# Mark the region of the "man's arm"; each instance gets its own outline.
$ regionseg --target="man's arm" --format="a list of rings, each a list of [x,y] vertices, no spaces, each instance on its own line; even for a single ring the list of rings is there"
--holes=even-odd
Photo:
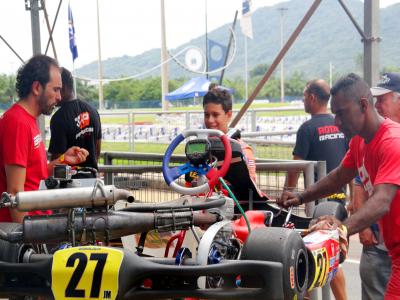
[[[281,197],[277,202],[278,205],[285,207],[295,206],[299,205],[303,203],[309,202],[325,197],[334,193],[340,188],[349,182],[355,177],[357,173],[357,169],[344,168],[341,163],[339,166],[330,172],[327,176],[323,178],[300,194],[296,194],[288,191],[284,191]]]
[[[288,173],[284,187],[284,190],[292,191],[296,188],[298,181],[299,175],[300,177],[300,172],[296,171],[289,171]],[[293,160],[303,160],[303,158],[299,156],[295,155],[293,156]]]
[[[348,234],[351,235],[360,231],[375,223],[382,217],[390,210],[390,205],[392,201],[396,194],[399,187],[393,184],[380,184],[374,186],[374,191],[371,197],[365,202],[363,206],[358,209],[355,214],[348,218],[344,223],[348,229]]]
[[[26,168],[16,165],[5,165],[5,170],[7,181],[7,193],[14,195],[20,191],[24,191],[24,187],[26,176]],[[22,223],[24,217],[27,213],[20,212],[16,209],[11,209],[10,207],[10,212],[12,221],[18,223]]]

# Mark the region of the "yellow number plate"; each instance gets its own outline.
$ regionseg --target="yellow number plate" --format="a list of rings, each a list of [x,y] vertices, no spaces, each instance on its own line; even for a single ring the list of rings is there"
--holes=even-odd
[[[325,248],[324,248],[312,251],[313,256],[315,265],[315,275],[311,285],[310,286],[309,291],[314,288],[323,286],[326,282],[328,273],[329,273],[329,260],[327,252]]]
[[[117,249],[102,247],[87,246],[83,247],[75,247],[57,251],[53,256],[52,273],[52,291],[55,299],[67,299],[71,300],[76,299],[115,299],[118,292],[118,285],[119,271],[123,258],[123,252]]]

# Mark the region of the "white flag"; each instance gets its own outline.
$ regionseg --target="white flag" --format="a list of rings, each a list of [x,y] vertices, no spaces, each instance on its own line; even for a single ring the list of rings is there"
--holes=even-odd
[[[252,15],[251,8],[251,0],[242,0],[242,16],[240,24],[241,26],[242,33],[249,38],[252,39],[253,37],[252,23],[251,16]]]

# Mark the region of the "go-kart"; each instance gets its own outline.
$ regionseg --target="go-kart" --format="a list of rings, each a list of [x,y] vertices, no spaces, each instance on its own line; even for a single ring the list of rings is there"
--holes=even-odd
[[[240,259],[260,259],[266,261],[275,261],[283,263],[283,286],[286,299],[304,295],[305,290],[321,287],[332,280],[337,271],[340,260],[339,235],[338,230],[308,232],[309,225],[312,220],[324,215],[335,215],[338,219],[343,220],[348,216],[344,206],[334,202],[324,202],[316,206],[313,217],[309,218],[293,215],[292,210],[286,211],[269,204],[268,197],[259,190],[250,176],[240,144],[233,139],[230,139],[232,157],[228,157],[229,161],[229,168],[224,177],[233,191],[234,197],[239,199],[237,206],[243,206],[247,212],[232,223],[228,221],[215,224],[205,234],[200,242],[198,253],[198,263],[203,264],[220,262],[218,239],[222,228],[229,227],[225,234],[225,240],[234,238],[245,245],[241,251]],[[216,161],[222,166],[221,170],[226,167],[227,149],[226,141],[216,138],[200,139],[187,142],[185,150],[189,162],[180,167],[175,167],[175,179],[189,171],[211,178],[204,167],[209,162]],[[167,183],[177,191],[189,191],[194,193],[199,191],[188,188],[176,188],[168,176],[168,169],[169,159],[173,151],[184,138],[196,134],[187,130],[172,142],[163,161],[163,172]],[[202,183],[203,193],[215,188],[215,180]],[[235,251],[231,251],[229,258],[235,258]],[[258,210],[246,210],[251,206]],[[213,283],[207,282],[207,286],[213,286]],[[249,234],[250,229],[256,229]],[[206,286],[204,280],[201,286]],[[249,282],[255,282],[252,278]]]
[[[212,219],[202,223],[209,227],[201,237],[195,259],[191,259],[192,252],[185,248],[176,249],[173,259],[155,257],[149,258],[140,257],[127,250],[99,247],[95,245],[87,247],[76,247],[56,251],[54,256],[35,254],[31,247],[22,242],[31,242],[27,236],[42,236],[42,240],[48,240],[41,231],[51,232],[53,226],[48,226],[52,217],[33,218],[29,224],[32,228],[27,235],[29,229],[15,224],[0,224],[0,236],[9,242],[0,241],[0,259],[9,263],[0,263],[0,296],[19,295],[33,295],[60,298],[98,298],[150,299],[188,297],[223,299],[283,299],[302,298],[307,289],[325,283],[334,274],[335,264],[331,265],[329,259],[337,257],[336,252],[319,258],[314,265],[311,259],[324,247],[312,250],[306,247],[299,233],[292,229],[276,227],[268,227],[264,225],[282,226],[291,214],[283,211],[278,215],[279,209],[268,204],[263,196],[258,194],[265,218],[259,223],[254,221],[249,223],[254,229],[247,238],[239,239],[240,218],[234,223],[230,221],[229,209],[218,210],[222,201],[232,203],[230,198],[220,193],[212,193],[220,177],[229,176],[228,170],[243,166],[240,159],[231,163],[230,153],[237,153],[230,148],[231,143],[240,152],[235,143],[218,131],[185,131],[168,149],[163,162],[163,171],[167,183],[174,189],[188,195],[206,194],[205,196],[189,197],[178,203],[127,207],[125,213],[139,213],[132,219],[139,227],[138,232],[145,232],[152,228],[173,230],[190,228],[194,224],[195,206],[202,210],[198,214],[205,214]],[[114,203],[115,197],[106,198],[105,193],[110,187],[103,187],[104,191],[100,188],[79,191],[67,201],[47,201],[41,208],[70,208],[85,205],[93,209],[93,217],[99,207],[103,207],[102,215],[94,218],[91,224],[97,224],[98,220],[104,220],[97,231],[87,225],[87,214],[80,215],[73,211],[74,218],[68,215],[61,229],[52,234],[53,241],[68,238],[77,242],[86,241],[82,237],[88,234],[88,229],[92,229],[96,238],[102,235],[106,241],[112,237],[128,234],[125,228],[134,223],[124,222],[115,229],[109,224],[115,224],[122,218],[117,214],[114,219],[107,207]],[[175,147],[186,137],[194,135],[198,138],[186,145],[189,163],[184,166],[169,168],[169,160]],[[181,187],[173,181],[181,175],[194,171],[208,179],[194,188]],[[13,207],[33,209],[32,202],[21,193],[19,199],[10,197],[4,203]],[[307,228],[311,219],[291,215],[290,220],[299,228]],[[182,227],[177,226],[178,211],[174,210],[178,205],[180,210],[189,208],[189,212],[181,221]],[[155,212],[169,214],[159,218],[162,226],[155,227]],[[223,153],[222,169],[218,170],[213,167],[222,161],[216,158],[218,151]],[[326,276],[326,264],[321,264],[321,259],[333,268]],[[213,201],[220,201],[219,206],[208,206]],[[146,222],[138,214],[150,215]],[[246,186],[244,190],[250,188],[257,190],[254,184]],[[48,195],[49,199],[55,195],[53,191]],[[68,195],[62,194],[59,199],[64,199]],[[104,282],[110,282],[111,286],[104,286]],[[187,199],[194,200],[187,206]],[[75,197],[80,197],[79,201],[74,202]],[[217,150],[213,153],[214,142]],[[10,240],[20,242],[11,244]],[[209,136],[218,136],[218,140]]]

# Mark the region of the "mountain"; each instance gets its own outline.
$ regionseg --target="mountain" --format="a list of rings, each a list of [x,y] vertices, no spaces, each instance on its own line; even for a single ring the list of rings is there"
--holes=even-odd
[[[363,52],[363,46],[360,36],[337,0],[324,0],[309,21],[285,57],[285,73],[302,72],[308,79],[321,76],[327,77],[330,61],[333,65],[335,74],[341,74],[353,71],[361,72],[360,57]],[[283,7],[287,8],[284,17],[284,35],[287,39],[294,30],[313,2],[312,0],[293,0],[270,7],[258,8],[252,16],[254,40],[248,40],[248,70],[261,63],[271,64],[280,49],[280,15],[278,8]],[[395,4],[380,10],[381,35],[380,54],[382,67],[394,66],[399,68],[400,41],[398,37],[400,29],[400,4]],[[160,63],[160,49],[153,49],[136,56],[126,56],[107,59],[103,62],[104,76],[108,78],[115,78],[137,74],[156,66]],[[225,76],[229,78],[242,77],[244,66],[244,39],[237,21],[236,31],[236,54],[233,63],[226,69]],[[230,24],[226,24],[208,33],[209,38],[224,44],[228,43]],[[363,3],[359,0],[347,0],[346,4],[359,24],[363,29]],[[195,75],[180,67],[176,62],[172,61],[169,64],[169,78],[175,78],[184,76],[191,77]],[[97,74],[97,62],[93,62],[76,70],[78,75],[96,78]],[[204,49],[205,37],[200,36],[171,51],[173,53],[177,53],[189,45],[197,46]],[[158,69],[143,76],[157,76],[161,73]],[[181,62],[184,57],[180,56]]]

